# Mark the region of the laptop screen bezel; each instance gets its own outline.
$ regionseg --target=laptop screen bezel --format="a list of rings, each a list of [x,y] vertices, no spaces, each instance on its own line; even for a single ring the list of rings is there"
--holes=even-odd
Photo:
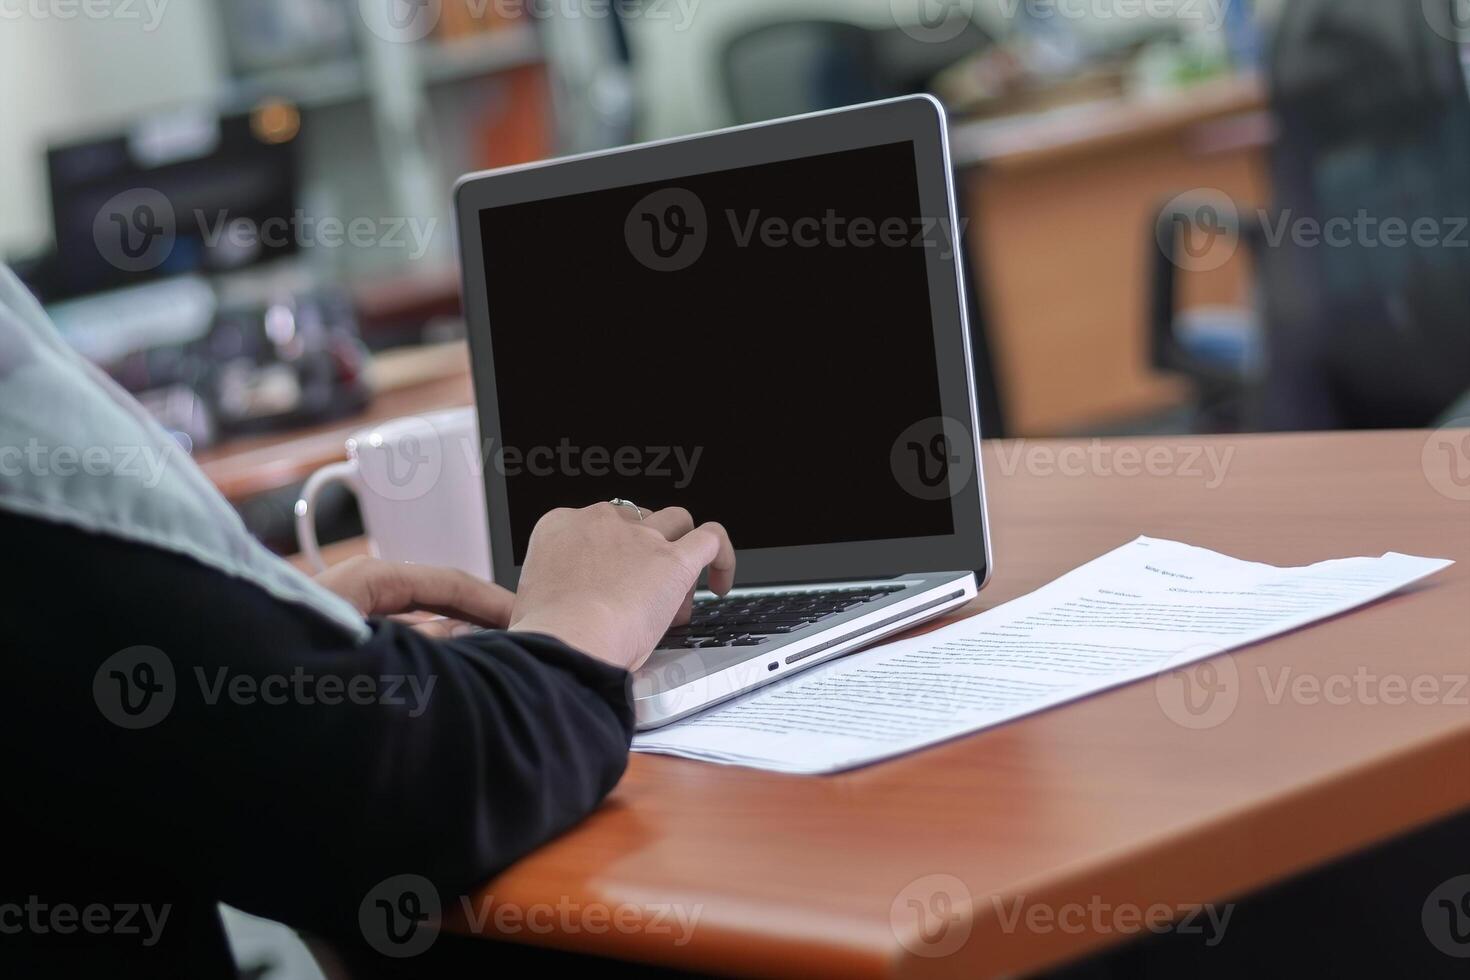
[[[973,364],[965,303],[945,116],[942,107],[928,96],[915,96],[683,138],[468,175],[455,185],[455,207],[465,310],[482,444],[501,445],[501,425],[480,220],[481,212],[492,208],[900,142],[914,144],[922,216],[936,218],[950,248],[926,248],[931,309],[943,416],[968,430],[967,452],[974,464],[950,468],[953,532],[948,535],[751,549],[737,547],[739,585],[879,579],[913,572],[974,571],[982,584],[988,577],[991,562],[979,448],[980,424],[974,394]],[[497,582],[514,589],[522,571],[514,559],[505,475],[488,464],[483,469],[494,575]],[[694,514],[696,520],[719,520],[718,514]]]

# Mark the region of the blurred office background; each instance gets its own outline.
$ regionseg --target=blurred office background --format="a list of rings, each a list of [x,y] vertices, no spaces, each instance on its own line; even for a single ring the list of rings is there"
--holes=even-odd
[[[143,398],[273,547],[294,551],[291,511],[302,477],[341,451],[343,434],[368,420],[464,403],[468,398],[449,191],[459,173],[914,92],[934,92],[949,107],[986,436],[1018,437],[1418,426],[1470,421],[1470,148],[1470,112],[1460,6],[1447,0],[133,0],[0,0],[0,252],[48,306],[69,340]],[[261,922],[231,919],[244,962],[279,977],[312,970]],[[336,502],[335,537],[355,533],[347,498]],[[284,235],[250,235],[274,220]]]
[[[73,344],[113,372],[225,480],[234,453],[300,449],[300,433],[330,434],[332,423],[382,415],[391,393],[463,373],[449,188],[463,172],[925,90],[949,107],[987,436],[1028,436],[1424,426],[1464,416],[1456,404],[1470,384],[1470,114],[1459,6],[1449,0],[269,0],[16,0],[0,18],[0,251],[46,303]],[[243,480],[225,487],[268,541],[288,551],[290,486]]]

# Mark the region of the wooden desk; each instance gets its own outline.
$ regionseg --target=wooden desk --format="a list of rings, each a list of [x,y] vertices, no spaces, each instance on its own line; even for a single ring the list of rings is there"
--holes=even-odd
[[[1159,100],[1115,100],[1016,118],[954,124],[951,137],[970,212],[969,238],[981,279],[979,285],[1010,435],[1078,435],[1183,404],[1190,392],[1181,379],[1156,373],[1150,366],[1146,318],[1154,220],[1161,205],[1181,192],[1219,189],[1245,207],[1267,203],[1270,194],[1263,149],[1273,136],[1263,86],[1252,77],[1222,79]],[[1251,306],[1246,256],[1238,254],[1225,268],[1181,277],[1181,306]]]
[[[1288,565],[1391,550],[1457,559],[1460,564],[1411,591],[1358,612],[1237,652],[1229,658],[1241,679],[1235,711],[1215,728],[1192,730],[1169,720],[1151,682],[1139,683],[895,761],[834,777],[794,777],[639,755],[608,803],[587,821],[485,886],[479,900],[512,906],[633,908],[676,902],[701,911],[691,942],[678,947],[671,934],[563,932],[553,915],[550,933],[513,939],[722,973],[843,977],[988,976],[1042,969],[1129,937],[1006,928],[996,909],[1101,901],[1146,906],[1224,900],[1470,806],[1470,710],[1454,705],[1272,703],[1258,679],[1258,667],[1327,679],[1365,668],[1381,676],[1452,678],[1470,671],[1470,506],[1437,493],[1422,463],[1427,434],[1412,432],[1104,443],[1113,452],[1165,445],[1185,471],[1201,447],[1232,455],[1222,484],[1210,490],[1205,477],[1042,476],[1061,443],[991,446],[985,450],[997,573],[975,611],[1021,595],[1140,533],[1175,538],[1250,559]],[[914,942],[906,898],[926,899],[931,874],[959,878],[973,900],[954,907],[969,941],[942,959],[914,956],[898,939]]]

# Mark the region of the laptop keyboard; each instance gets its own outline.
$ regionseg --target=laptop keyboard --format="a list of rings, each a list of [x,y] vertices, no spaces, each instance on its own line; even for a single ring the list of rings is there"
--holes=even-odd
[[[720,597],[695,600],[690,624],[670,629],[659,645],[659,649],[698,649],[720,647],[756,646],[773,637],[797,631],[864,604],[904,590],[903,584],[813,591],[806,590]]]

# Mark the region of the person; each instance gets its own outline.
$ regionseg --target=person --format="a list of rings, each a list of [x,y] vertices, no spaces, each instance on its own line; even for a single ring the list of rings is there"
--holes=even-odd
[[[168,439],[125,394],[66,349],[15,277],[0,265],[0,531],[8,573],[0,603],[5,619],[8,702],[0,723],[11,762],[1,825],[7,852],[0,888],[0,974],[229,977],[235,972],[216,907],[220,901],[348,945],[364,941],[362,911],[377,887],[404,874],[427,883],[445,907],[586,816],[608,795],[625,770],[633,726],[628,681],[672,622],[687,618],[700,574],[721,594],[732,586],[736,559],[727,533],[676,508],[649,513],[607,503],[549,513],[535,526],[516,594],[456,571],[356,558],[311,581],[261,548],[188,459],[174,453],[155,481],[127,472],[125,449],[166,451]],[[447,617],[411,625],[394,617],[417,610]]]

